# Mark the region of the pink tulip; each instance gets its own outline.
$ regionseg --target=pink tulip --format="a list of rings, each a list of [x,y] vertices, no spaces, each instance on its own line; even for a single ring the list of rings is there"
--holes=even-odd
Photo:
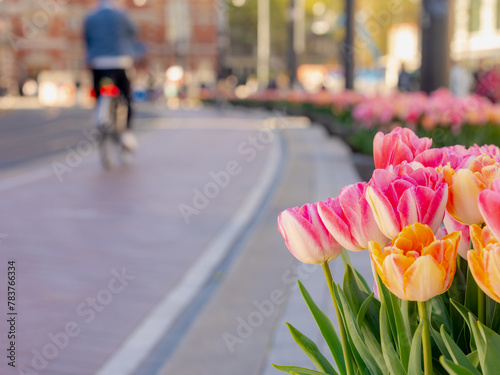
[[[375,168],[380,169],[384,169],[390,166],[396,166],[404,161],[410,162],[414,160],[415,156],[430,148],[432,144],[432,139],[426,138],[419,138],[411,129],[398,127],[389,133],[384,135],[382,132],[376,133],[373,143]]]
[[[295,207],[281,212],[278,217],[278,229],[282,235],[289,250],[297,259],[304,263],[315,264],[321,264],[334,259],[339,256],[342,250],[342,246],[333,238],[324,225],[319,216],[318,212],[317,203],[313,204],[305,204],[301,208]]]
[[[498,239],[500,239],[500,177],[492,182],[490,189],[483,190],[479,195],[478,200],[479,209],[487,225],[490,229],[494,236]]]
[[[437,233],[444,216],[448,195],[448,187],[439,174],[432,168],[421,168],[411,171],[411,167],[404,164],[391,170],[376,169],[366,189],[367,200],[373,212],[375,220],[381,230],[389,239],[393,239],[404,227],[418,222],[429,226],[433,232]],[[406,175],[400,174],[403,167],[406,171]]]
[[[479,156],[484,155],[488,156],[494,159],[498,158],[500,155],[500,149],[498,146],[494,145],[482,145],[484,146],[473,145],[467,149],[465,155],[475,157]],[[457,147],[459,146],[455,146],[453,147]]]
[[[368,241],[375,241],[385,244],[389,241],[382,233],[378,227],[369,205],[364,196],[366,183],[357,183],[344,187],[341,191],[338,197],[334,199],[330,198],[327,201],[318,203],[318,212],[325,226],[335,239],[345,248],[352,251],[360,251],[368,249]]]
[[[470,234],[470,225],[463,224],[456,220],[446,211],[443,222],[447,233],[451,233],[459,230],[462,234],[461,240],[458,246],[458,253],[463,259],[467,260],[467,252],[471,249],[470,242],[471,241]],[[440,238],[439,236],[436,237]]]
[[[426,150],[421,153],[415,157],[414,161],[421,163],[424,167],[428,167],[437,168],[441,166],[446,166],[449,162],[452,169],[458,169],[467,168],[470,163],[475,157],[471,155],[468,155],[466,149],[463,153],[453,147],[444,147],[442,148],[437,148]]]
[[[496,159],[498,162],[498,157],[500,157],[500,149],[498,146],[494,145],[484,145],[479,148],[482,154],[489,156],[492,158]]]

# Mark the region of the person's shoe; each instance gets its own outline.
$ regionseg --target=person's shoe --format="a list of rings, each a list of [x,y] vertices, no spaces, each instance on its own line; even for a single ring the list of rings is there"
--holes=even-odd
[[[122,133],[120,138],[120,142],[125,149],[130,152],[135,152],[138,148],[138,143],[136,138],[134,134],[130,130],[126,130],[126,131]]]

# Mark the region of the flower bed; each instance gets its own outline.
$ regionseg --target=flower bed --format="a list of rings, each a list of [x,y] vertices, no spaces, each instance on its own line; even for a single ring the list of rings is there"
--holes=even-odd
[[[341,137],[356,151],[369,155],[373,152],[372,145],[373,136],[379,131],[386,133],[398,126],[408,127],[416,132],[419,136],[433,138],[435,148],[459,144],[467,147],[477,144],[491,143],[500,145],[500,105],[492,104],[486,99],[475,95],[461,98],[455,97],[447,89],[440,89],[428,96],[422,93],[398,93],[387,96],[382,95],[367,97],[352,91],[346,91],[337,94],[321,91],[315,94],[309,94],[302,92],[283,92],[272,90],[258,92],[244,100],[232,96],[228,99],[232,104],[253,107],[264,107],[272,110],[285,111],[289,114],[307,116],[316,122],[323,124],[330,133]]]
[[[373,140],[375,170],[370,181],[344,187],[337,197],[285,210],[278,216],[278,229],[291,253],[301,262],[321,265],[329,288],[339,329],[334,328],[329,317],[319,309],[300,280],[299,287],[335,362],[330,362],[315,343],[292,325],[287,323],[292,337],[310,359],[316,371],[292,366],[275,366],[278,370],[299,375],[411,374],[492,375],[500,372],[500,148],[492,145],[466,147],[458,145],[432,149],[432,139],[419,137],[411,130],[398,127],[387,134],[377,133]],[[348,255],[350,251],[365,252],[370,256],[376,283],[372,288],[353,267]],[[340,257],[346,269],[343,284],[334,284],[328,263]]]

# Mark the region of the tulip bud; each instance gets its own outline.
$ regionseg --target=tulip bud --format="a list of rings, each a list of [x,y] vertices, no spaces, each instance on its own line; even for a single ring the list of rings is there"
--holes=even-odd
[[[299,260],[304,263],[315,264],[321,264],[334,259],[339,256],[342,250],[342,246],[332,237],[322,222],[318,213],[317,203],[313,204],[306,204],[300,208],[298,207],[288,209],[280,213],[278,217],[278,229],[284,238],[286,245],[291,253]]]

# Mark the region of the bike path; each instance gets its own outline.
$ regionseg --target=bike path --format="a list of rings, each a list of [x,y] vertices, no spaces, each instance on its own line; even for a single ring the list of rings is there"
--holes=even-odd
[[[171,117],[156,120],[146,119],[137,124],[141,149],[131,165],[107,171],[101,170],[95,150],[87,155],[74,149],[18,168],[3,170],[0,177],[0,225],[2,256],[4,263],[13,258],[16,263],[16,369],[9,368],[4,355],[0,361],[3,374],[15,373],[63,375],[95,374],[106,364],[170,291],[174,289],[221,231],[228,225],[238,207],[242,206],[264,171],[273,149],[262,134],[265,118],[260,115],[221,115],[209,110],[202,112],[165,113]],[[182,215],[179,208],[181,204],[191,207],[190,216]],[[7,278],[6,263],[0,273],[2,280]],[[2,319],[1,332],[7,332],[7,321]],[[0,300],[6,301],[6,290],[1,289]]]

